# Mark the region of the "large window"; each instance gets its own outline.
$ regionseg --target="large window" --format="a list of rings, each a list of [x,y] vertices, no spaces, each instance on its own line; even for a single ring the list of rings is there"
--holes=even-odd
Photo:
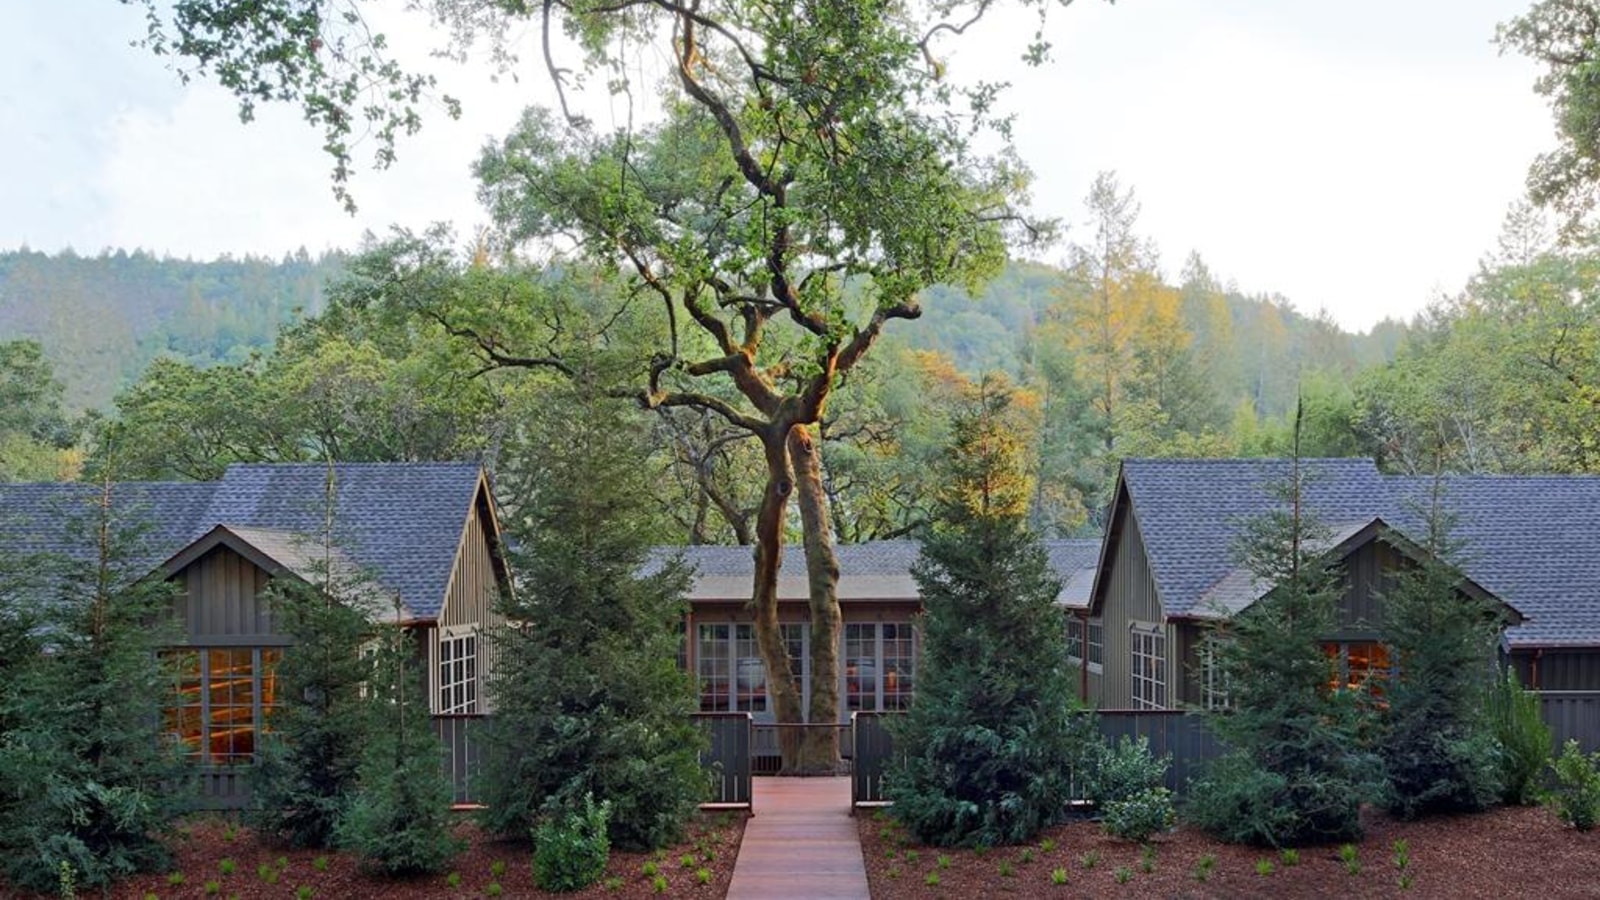
[[[914,628],[908,621],[882,623],[846,623],[844,655],[846,711],[904,710],[910,707],[914,695],[918,649]]]
[[[439,655],[439,696],[438,712],[442,714],[464,714],[477,712],[477,667],[478,663],[476,635],[470,632],[457,635],[441,633]]]
[[[877,710],[877,694],[878,674],[880,669],[877,648],[877,625],[873,623],[847,623],[845,627],[845,650],[844,655],[846,706],[848,712]]]
[[[1133,700],[1136,709],[1165,709],[1167,704],[1166,665],[1166,637],[1160,627],[1135,623],[1130,629],[1131,663],[1131,683]]]
[[[916,668],[916,649],[913,628],[909,623],[885,623],[881,626],[883,642],[882,710],[909,710],[914,693]]]
[[[1393,673],[1393,666],[1388,647],[1382,643],[1370,641],[1324,643],[1323,650],[1331,664],[1332,672],[1331,689],[1364,690],[1375,696],[1383,696],[1385,683]]]
[[[732,651],[730,640],[732,626],[728,624],[716,624],[702,623],[697,626],[696,673],[699,682],[700,706],[702,712],[723,712],[729,710],[729,698],[731,682],[729,667]]]
[[[244,765],[253,761],[258,735],[267,730],[269,719],[279,703],[275,670],[282,651],[276,648],[245,648],[190,649],[174,650],[163,654],[173,667],[174,696],[164,715],[164,729],[182,745],[184,755],[193,762],[209,765]]]
[[[1080,665],[1083,658],[1083,639],[1084,621],[1076,616],[1066,615],[1064,628],[1066,655],[1069,662],[1074,666]]]
[[[1213,634],[1208,634],[1201,639],[1198,649],[1200,668],[1201,706],[1207,710],[1219,710],[1231,708],[1230,685],[1228,677],[1221,669],[1218,652],[1220,641],[1225,640]]]

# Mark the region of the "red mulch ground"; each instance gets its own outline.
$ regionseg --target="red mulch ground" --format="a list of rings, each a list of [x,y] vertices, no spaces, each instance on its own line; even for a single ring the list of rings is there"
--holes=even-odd
[[[458,832],[469,844],[452,866],[460,882],[452,887],[449,874],[414,880],[380,879],[359,872],[355,859],[347,854],[280,850],[258,842],[248,830],[232,826],[217,816],[188,821],[173,846],[178,856],[173,871],[182,873],[182,883],[174,886],[167,873],[137,877],[118,884],[108,896],[143,900],[152,894],[161,900],[212,900],[268,898],[294,900],[301,885],[308,886],[317,900],[357,900],[372,897],[394,900],[417,898],[481,898],[495,896],[490,885],[498,883],[501,897],[626,898],[667,897],[720,898],[726,895],[745,822],[742,812],[700,816],[691,824],[688,840],[678,846],[652,854],[612,852],[606,876],[616,882],[600,884],[574,894],[549,894],[534,887],[531,865],[531,844],[490,840],[464,821]],[[666,890],[656,893],[651,876],[644,874],[648,863],[666,879]],[[233,874],[221,873],[223,859],[235,862]],[[696,873],[703,867],[710,873],[709,883],[701,884]],[[17,897],[0,884],[0,897]],[[326,857],[326,869],[318,869],[318,857]],[[692,865],[682,865],[685,854],[693,856]],[[215,883],[215,892],[208,892],[207,882]],[[496,875],[496,862],[505,867]]]
[[[1188,827],[1155,839],[1152,871],[1145,871],[1140,847],[1105,835],[1095,823],[1085,821],[1054,828],[1039,837],[1055,842],[1047,853],[1038,842],[1029,847],[995,848],[984,853],[909,846],[900,829],[885,818],[864,815],[860,828],[872,895],[879,900],[931,897],[1216,897],[1311,898],[1379,896],[1473,898],[1536,897],[1543,900],[1600,896],[1600,831],[1582,835],[1563,825],[1548,808],[1500,808],[1484,814],[1407,823],[1394,820],[1375,810],[1365,812],[1366,839],[1358,845],[1359,873],[1349,874],[1335,847],[1303,848],[1298,864],[1288,867],[1272,852],[1221,844]],[[1398,839],[1408,842],[1410,887],[1402,891],[1393,846]],[[1194,877],[1199,860],[1208,853],[1216,855],[1215,869],[1203,883]],[[1050,874],[1061,867],[1070,877],[1066,885],[1054,885]],[[1264,858],[1274,862],[1271,875],[1258,875],[1255,865]],[[1084,865],[1090,855],[1098,855],[1091,868]],[[927,884],[930,874],[937,874],[937,886]],[[940,868],[940,855],[948,857],[948,867]],[[1001,874],[1005,863],[1013,874]]]

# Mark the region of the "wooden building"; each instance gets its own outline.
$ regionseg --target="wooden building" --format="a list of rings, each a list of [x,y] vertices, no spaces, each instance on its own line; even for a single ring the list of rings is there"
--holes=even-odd
[[[293,643],[263,592],[273,579],[290,578],[342,587],[341,595],[362,602],[375,624],[408,628],[427,662],[429,707],[434,715],[486,712],[483,685],[494,663],[482,636],[494,622],[493,601],[509,583],[491,489],[480,467],[466,462],[320,465],[234,465],[215,483],[136,483],[115,485],[112,502],[120,520],[140,525],[136,566],[177,585],[173,613],[181,638],[167,652],[177,658],[179,676],[166,718],[169,731],[202,773],[203,794],[217,806],[242,795],[241,768],[253,760],[257,739],[281,700],[274,668]],[[60,552],[83,557],[88,552],[67,525],[98,497],[98,489],[82,485],[0,485],[0,553]]]
[[[1271,591],[1240,564],[1237,543],[1246,522],[1284,504],[1273,487],[1290,475],[1288,460],[1127,460],[1121,467],[1088,609],[1069,645],[1080,648],[1087,699],[1106,709],[1170,709],[1214,706],[1226,698],[1209,658],[1207,639],[1215,623],[1241,611]],[[1600,691],[1600,478],[1577,476],[1449,476],[1441,483],[1441,495],[1463,549],[1459,562],[1462,590],[1499,602],[1506,620],[1501,649],[1531,689]],[[1304,459],[1304,508],[1323,527],[1322,556],[1340,568],[1345,582],[1335,629],[1323,638],[1338,683],[1355,686],[1389,674],[1395,663],[1383,641],[1381,599],[1395,572],[1419,559],[1426,504],[1434,479],[1382,475],[1368,459]]]

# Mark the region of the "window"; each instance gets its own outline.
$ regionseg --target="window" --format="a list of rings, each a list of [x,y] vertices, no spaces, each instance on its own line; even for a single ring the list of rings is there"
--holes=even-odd
[[[918,648],[914,628],[909,622],[847,623],[845,627],[845,644],[844,651],[846,711],[872,711],[903,710],[910,707],[914,694]]]
[[[883,638],[883,675],[882,682],[884,710],[906,710],[910,707],[914,692],[916,661],[916,648],[912,626],[908,623],[885,623],[881,626]]]
[[[1388,646],[1378,642],[1370,641],[1324,643],[1323,650],[1332,667],[1332,676],[1328,687],[1333,690],[1365,690],[1375,696],[1381,697],[1384,692],[1384,683],[1394,672]]]
[[[1130,627],[1131,661],[1131,684],[1135,709],[1165,709],[1167,701],[1166,688],[1166,640],[1164,632],[1157,626],[1135,624]]]
[[[440,638],[439,661],[439,697],[438,712],[443,714],[477,713],[477,652],[476,635],[470,632],[458,635],[443,632]]]
[[[266,732],[271,715],[278,705],[275,669],[283,651],[277,648],[243,648],[191,649],[175,650],[162,654],[173,665],[174,691],[172,702],[164,712],[164,730],[182,745],[184,755],[193,762],[209,765],[248,765],[254,758],[257,735]]]
[[[1101,672],[1103,668],[1104,640],[1103,633],[1103,620],[1096,618],[1092,618],[1086,621],[1088,665],[1091,672]]]
[[[1213,634],[1207,634],[1201,641],[1198,649],[1200,661],[1201,705],[1205,710],[1219,710],[1231,708],[1230,685],[1228,676],[1221,669],[1218,657],[1218,644],[1222,639]]]
[[[732,709],[736,711],[762,712],[767,709],[767,697],[765,664],[756,641],[753,624],[737,624],[735,628],[734,646],[735,674],[735,690]]]
[[[1079,664],[1083,656],[1083,638],[1084,622],[1075,616],[1067,615],[1065,625],[1065,637],[1066,655],[1069,661],[1075,665]]]
[[[729,663],[731,655],[731,626],[727,624],[703,624],[698,625],[696,663],[696,672],[700,687],[700,707],[702,712],[724,712],[729,710],[729,692],[730,686]]]
[[[844,660],[846,684],[846,711],[877,711],[877,677],[879,669],[876,637],[877,627],[876,623],[846,623],[845,628],[845,645]]]

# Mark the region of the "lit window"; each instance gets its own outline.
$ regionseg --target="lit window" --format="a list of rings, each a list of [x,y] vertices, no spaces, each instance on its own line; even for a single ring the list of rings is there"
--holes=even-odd
[[[1167,704],[1166,683],[1166,636],[1159,627],[1135,624],[1130,628],[1131,658],[1131,680],[1133,701],[1136,709],[1165,709]]]
[[[883,635],[883,710],[909,710],[914,693],[916,662],[915,639],[912,626],[908,623],[885,623],[881,626]]]
[[[1218,655],[1218,645],[1221,639],[1212,634],[1207,634],[1201,641],[1199,646],[1201,693],[1201,706],[1207,710],[1219,710],[1231,708],[1230,681],[1226,673],[1222,671]]]
[[[702,624],[697,627],[696,670],[700,688],[700,707],[702,712],[725,712],[729,710],[730,625],[724,624]]]
[[[1394,673],[1388,646],[1372,641],[1351,642],[1332,642],[1323,644],[1323,652],[1330,662],[1332,671],[1329,687],[1334,690],[1364,690],[1375,696],[1381,697],[1384,692],[1384,682]]]
[[[846,710],[851,711],[874,711],[878,710],[877,693],[879,662],[877,650],[877,627],[875,623],[847,623],[845,627],[845,648]]]
[[[739,624],[735,626],[734,655],[736,669],[733,711],[764,712],[767,708],[767,692],[765,664],[755,637],[754,626],[750,624]]]
[[[440,714],[461,714],[477,712],[477,655],[476,634],[467,633],[457,636],[443,634],[440,639],[439,700],[438,709]]]
[[[188,649],[169,651],[162,655],[173,667],[174,697],[164,713],[164,731],[173,736],[189,761],[207,765],[247,765],[254,759],[258,735],[265,732],[278,700],[275,670],[282,651],[275,648],[229,648],[225,649]]]

